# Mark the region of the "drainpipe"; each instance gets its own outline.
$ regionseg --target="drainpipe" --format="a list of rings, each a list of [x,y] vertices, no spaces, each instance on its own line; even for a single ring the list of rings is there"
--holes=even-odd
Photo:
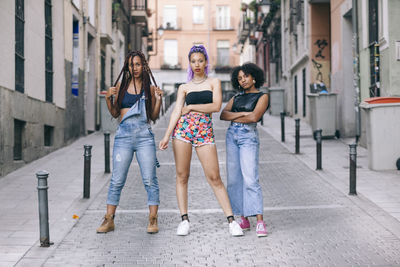
[[[358,11],[357,0],[352,0],[352,19],[353,41],[353,75],[354,97],[354,104],[356,120],[356,144],[357,144],[361,135],[361,121],[360,110],[359,105],[361,96],[360,95],[360,88],[359,65],[359,51],[358,28]]]
[[[207,33],[208,41],[208,50],[210,54],[212,54],[211,50],[210,41],[210,35],[212,24],[212,14],[213,13],[209,12],[209,20]],[[211,0],[208,1],[209,5],[208,3],[209,7],[209,10],[211,10]],[[211,68],[210,63],[210,58],[208,63],[209,67],[209,72]],[[214,11],[217,12],[217,10]]]

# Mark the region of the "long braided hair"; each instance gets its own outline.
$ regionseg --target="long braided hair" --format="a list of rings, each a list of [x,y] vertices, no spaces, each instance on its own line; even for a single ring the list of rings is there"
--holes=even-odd
[[[157,86],[157,84],[152,73],[144,54],[140,51],[130,51],[126,57],[123,67],[117,79],[114,84],[114,88],[120,79],[122,74],[122,79],[120,87],[118,94],[118,99],[116,103],[112,102],[116,107],[119,113],[121,108],[123,99],[131,81],[135,79],[133,75],[129,72],[129,65],[132,64],[132,70],[133,68],[133,58],[136,56],[140,57],[142,65],[142,87],[140,91],[144,90],[145,97],[147,121],[149,122],[151,117],[150,116],[152,108],[152,100],[150,88],[151,85],[150,76],[154,85]],[[135,91],[136,89],[136,85],[134,81]]]

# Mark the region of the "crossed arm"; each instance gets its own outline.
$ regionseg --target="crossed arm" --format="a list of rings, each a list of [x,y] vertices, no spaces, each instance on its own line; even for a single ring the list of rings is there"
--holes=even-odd
[[[268,96],[269,95],[265,94],[264,95],[260,97],[255,108],[252,112],[233,112],[231,111],[232,109],[234,97],[232,97],[221,113],[220,118],[222,120],[237,122],[242,123],[251,123],[258,122],[261,118],[265,112],[268,106]]]
[[[222,95],[221,84],[219,79],[214,79],[211,81],[211,85],[213,89],[213,102],[208,104],[202,104],[188,105],[183,107],[181,113],[181,114],[185,114],[191,112],[191,111],[205,113],[209,113],[219,112],[221,108],[222,102]]]

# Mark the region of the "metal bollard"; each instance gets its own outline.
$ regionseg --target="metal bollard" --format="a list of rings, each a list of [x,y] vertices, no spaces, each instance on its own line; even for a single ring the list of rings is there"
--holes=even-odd
[[[91,152],[92,146],[90,145],[84,145],[84,180],[83,197],[86,198],[90,198],[90,181],[91,163]]]
[[[301,119],[297,118],[295,120],[295,153],[297,154],[301,153],[299,152],[300,140],[300,120]]]
[[[316,157],[317,165],[316,170],[322,170],[322,129],[319,129],[315,131],[316,141],[316,150],[317,154]]]
[[[356,188],[356,169],[357,165],[356,161],[357,157],[357,144],[351,144],[349,145],[350,149],[350,171],[349,175],[350,180],[349,181],[350,183],[349,188],[350,186],[349,195],[357,195]]]
[[[285,142],[285,120],[284,122],[285,118],[285,112],[281,112],[280,114],[281,122],[281,142]]]
[[[105,173],[110,173],[110,134],[109,132],[105,132],[104,135],[104,142],[105,154],[104,152],[105,158]]]
[[[38,187],[37,185],[38,193],[39,216],[40,230],[40,247],[49,247],[52,243],[50,242],[49,231],[49,227],[48,204],[48,188],[47,179],[50,174],[46,171],[40,171],[36,173],[38,181]]]

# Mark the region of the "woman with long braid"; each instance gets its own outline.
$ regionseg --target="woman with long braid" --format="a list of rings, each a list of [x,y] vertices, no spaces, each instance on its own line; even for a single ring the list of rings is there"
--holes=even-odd
[[[154,135],[151,130],[150,121],[155,121],[159,116],[163,92],[156,85],[154,78],[143,53],[139,51],[132,51],[127,56],[122,69],[114,86],[109,88],[106,95],[106,100],[109,111],[114,118],[119,117],[120,123],[115,136],[113,152],[113,170],[108,193],[107,204],[107,212],[101,225],[97,230],[97,233],[106,233],[114,230],[114,218],[116,209],[119,203],[121,192],[126,180],[129,167],[135,152],[140,169],[143,183],[147,193],[147,203],[149,207],[149,223],[147,229],[148,233],[158,233],[157,217],[159,201],[159,192],[158,181],[156,175],[156,168],[157,163]],[[122,83],[118,82],[122,74]],[[154,85],[151,85],[150,77],[152,78]]]

